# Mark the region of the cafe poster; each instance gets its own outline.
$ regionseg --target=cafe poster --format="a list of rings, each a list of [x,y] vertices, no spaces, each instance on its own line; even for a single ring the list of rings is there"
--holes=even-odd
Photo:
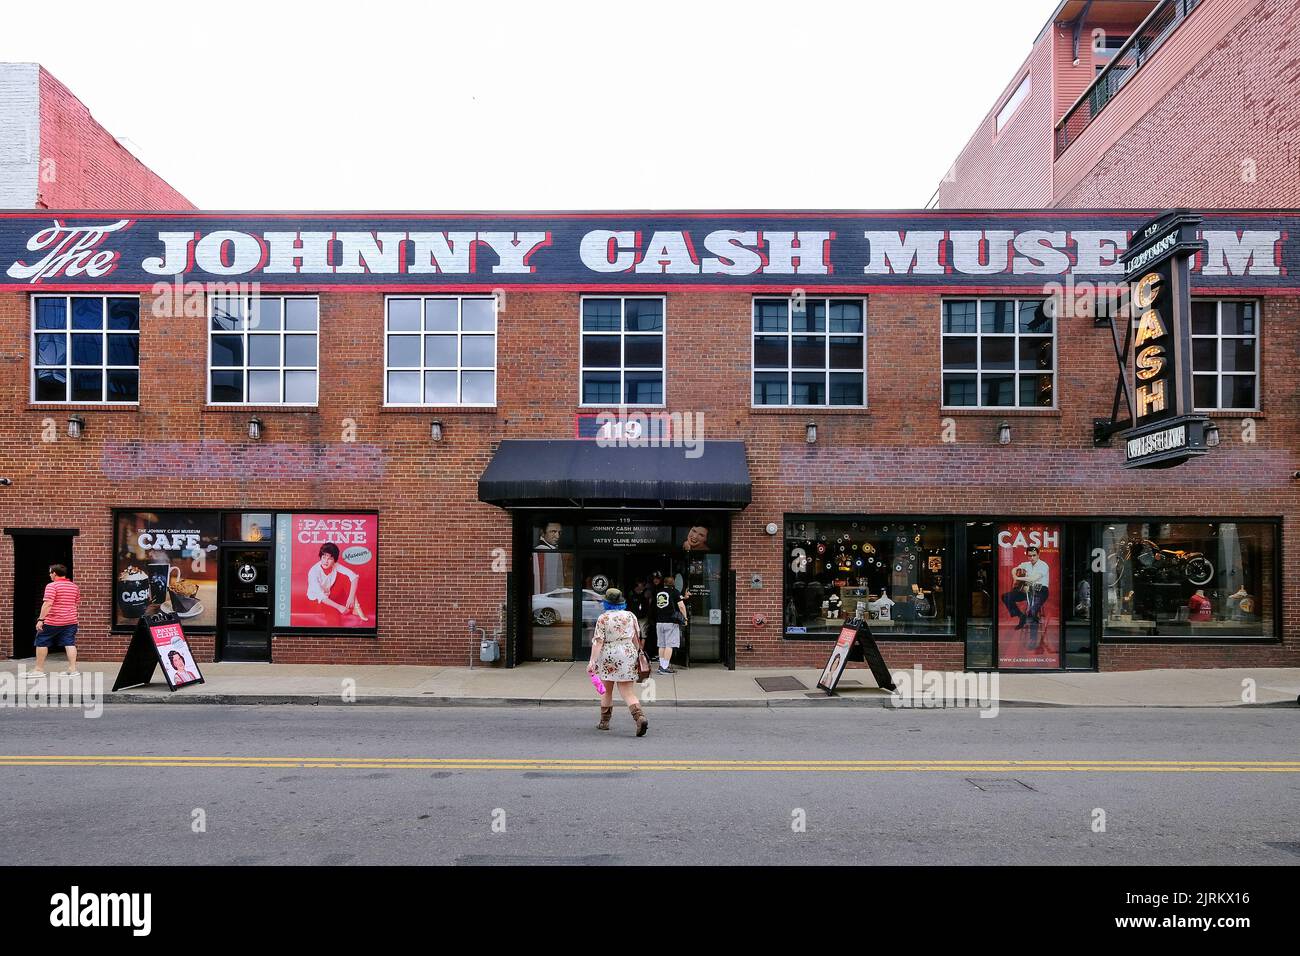
[[[276,627],[375,630],[378,568],[378,516],[374,514],[296,513],[276,516]]]
[[[217,620],[217,593],[219,524],[216,512],[158,511],[118,511],[115,516],[113,623],[115,627],[131,627],[151,608],[174,614],[189,627],[215,627]]]
[[[1061,664],[1061,550],[1062,530],[1059,524],[1019,523],[1003,525],[997,535],[998,571],[997,647],[999,667],[1003,669],[1059,668]]]
[[[149,633],[158,657],[162,665],[169,687],[174,690],[189,684],[204,682],[198,666],[194,659],[186,641],[181,624],[175,621],[149,625]]]

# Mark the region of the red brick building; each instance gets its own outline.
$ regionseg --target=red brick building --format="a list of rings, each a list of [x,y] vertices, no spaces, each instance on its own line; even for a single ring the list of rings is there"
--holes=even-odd
[[[365,214],[77,212],[0,214],[1,539],[0,574],[0,654],[25,656],[45,563],[65,559],[84,590],[81,645],[88,660],[121,655],[134,622],[151,602],[180,614],[200,660],[464,664],[479,646],[469,621],[498,635],[508,663],[582,656],[603,584],[629,589],[656,569],[691,590],[688,664],[818,666],[846,618],[868,619],[890,666],[1116,669],[1300,664],[1300,573],[1292,559],[1300,499],[1296,354],[1300,351],[1300,211],[1205,212],[1191,273],[1190,346],[1180,357],[1199,411],[1218,425],[1220,445],[1169,470],[1126,469],[1124,443],[1096,444],[1093,421],[1110,416],[1118,371],[1109,325],[1072,306],[1081,283],[1122,280],[1122,254],[1148,213],[1039,209],[1015,212]]]
[[[1140,208],[1190,206],[1201,208],[1270,208],[1294,206],[1300,196],[1300,69],[1294,50],[1300,42],[1300,0],[1062,0],[1036,39],[1027,60],[1019,66],[940,184],[933,204],[939,208]]]

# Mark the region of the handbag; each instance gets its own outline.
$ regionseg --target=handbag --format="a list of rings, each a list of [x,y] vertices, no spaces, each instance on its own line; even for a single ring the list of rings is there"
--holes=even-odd
[[[650,664],[644,650],[640,650],[638,655],[637,666],[637,682],[641,683],[649,678],[651,671]]]

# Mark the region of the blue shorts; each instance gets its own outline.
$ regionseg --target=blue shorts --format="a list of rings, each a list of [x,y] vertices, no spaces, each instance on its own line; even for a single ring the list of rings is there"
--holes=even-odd
[[[66,625],[53,625],[45,624],[36,634],[35,647],[67,647],[76,645],[76,637],[78,625],[74,623]]]

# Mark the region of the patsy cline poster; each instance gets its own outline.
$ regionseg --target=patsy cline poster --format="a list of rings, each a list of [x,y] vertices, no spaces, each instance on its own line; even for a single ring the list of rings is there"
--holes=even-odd
[[[279,593],[277,625],[295,627],[375,629],[376,620],[378,516],[373,514],[304,514],[279,515]],[[282,598],[287,592],[287,616]]]

